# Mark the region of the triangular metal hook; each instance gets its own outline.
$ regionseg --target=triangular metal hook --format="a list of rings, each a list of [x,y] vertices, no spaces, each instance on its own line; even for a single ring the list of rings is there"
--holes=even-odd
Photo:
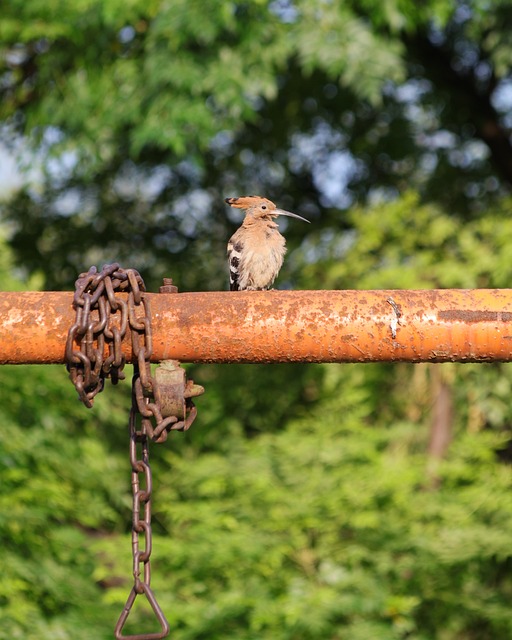
[[[115,640],[160,640],[168,636],[170,629],[169,624],[156,600],[151,588],[146,583],[140,583],[144,593],[161,627],[161,631],[153,633],[146,633],[130,635],[123,635],[122,631],[125,624],[130,613],[135,600],[138,594],[134,586],[129,595],[123,610],[119,618],[115,628]]]

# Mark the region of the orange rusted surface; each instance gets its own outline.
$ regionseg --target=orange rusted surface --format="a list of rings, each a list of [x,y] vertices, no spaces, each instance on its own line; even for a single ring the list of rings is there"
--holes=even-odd
[[[153,361],[175,359],[185,362],[359,362],[391,361],[430,362],[457,361],[467,362],[512,361],[512,290],[502,290],[335,291],[203,292],[199,293],[149,294],[153,318]],[[0,293],[0,363],[63,363],[67,332],[75,317],[72,305],[72,293],[66,292]],[[129,361],[132,351],[127,340],[124,346]]]

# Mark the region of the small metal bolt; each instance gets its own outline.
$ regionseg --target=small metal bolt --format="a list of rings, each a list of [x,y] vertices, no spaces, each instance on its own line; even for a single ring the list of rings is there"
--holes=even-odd
[[[173,284],[173,279],[171,278],[164,277],[163,280],[163,285],[159,287],[159,292],[162,293],[177,293],[178,291],[178,287],[174,285]]]

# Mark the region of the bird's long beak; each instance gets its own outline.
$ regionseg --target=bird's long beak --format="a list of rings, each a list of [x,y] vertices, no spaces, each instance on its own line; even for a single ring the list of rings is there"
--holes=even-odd
[[[276,216],[282,215],[299,219],[305,222],[310,223],[310,221],[294,213],[279,209],[276,209],[271,212],[273,216],[274,215],[278,215]]]

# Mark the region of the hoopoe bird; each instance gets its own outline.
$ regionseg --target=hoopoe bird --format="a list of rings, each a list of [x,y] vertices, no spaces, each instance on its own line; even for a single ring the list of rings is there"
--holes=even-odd
[[[286,240],[280,233],[274,218],[281,215],[296,218],[309,223],[306,219],[296,214],[277,208],[275,204],[266,198],[255,196],[225,198],[225,202],[233,207],[247,210],[241,226],[233,235],[228,242],[227,250],[229,263],[230,285],[230,291],[253,290],[264,290],[270,288],[278,274],[283,262],[286,251]]]

